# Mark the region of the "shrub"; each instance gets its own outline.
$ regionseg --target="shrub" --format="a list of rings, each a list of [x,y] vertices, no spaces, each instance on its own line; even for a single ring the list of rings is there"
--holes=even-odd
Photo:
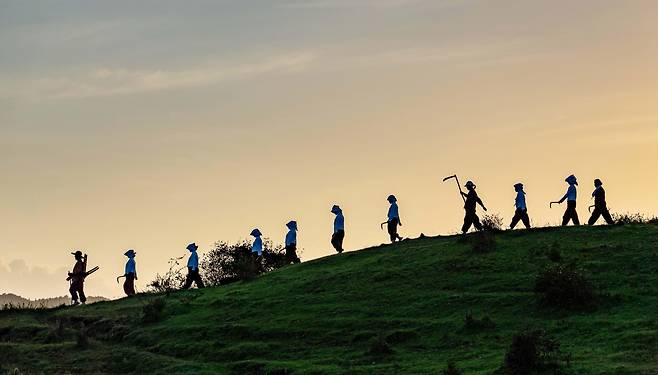
[[[463,327],[465,331],[474,332],[489,329],[495,328],[495,324],[490,318],[486,316],[481,319],[478,319],[473,316],[472,313],[468,313],[464,320],[464,327]]]
[[[147,285],[149,291],[157,293],[171,292],[180,288],[185,281],[186,277],[183,271],[187,269],[186,265],[181,267],[180,262],[185,258],[184,256],[179,258],[173,258],[169,260],[170,269],[164,275],[156,274],[156,278]]]
[[[511,345],[506,354],[504,367],[512,374],[524,375],[552,370],[556,374],[565,366],[569,365],[569,356],[563,353],[560,349],[560,343],[556,340],[550,337],[542,330],[524,331],[514,336]]]
[[[143,306],[143,310],[142,321],[145,323],[153,323],[158,322],[162,320],[164,316],[164,309],[166,305],[166,302],[164,298],[158,298],[152,300]]]
[[[563,265],[559,264],[548,267],[538,275],[535,285],[534,290],[538,295],[542,304],[548,306],[568,309],[582,307],[592,305],[595,301],[595,291],[593,286],[581,272],[572,265]]]
[[[260,274],[272,271],[285,265],[285,251],[283,247],[279,246],[274,247],[271,241],[265,240],[263,244],[263,251],[262,256],[255,259],[251,252],[252,248],[250,243],[246,241],[240,243],[232,244],[224,242],[217,242],[211,251],[206,254],[202,259],[200,267],[204,274],[204,280],[210,285],[221,285],[233,282],[252,278]]]
[[[483,230],[497,232],[502,231],[503,225],[503,220],[499,215],[494,213],[495,214],[488,214],[483,216],[482,223]]]
[[[455,363],[451,361],[449,362],[448,362],[447,366],[442,372],[443,375],[461,375],[461,371],[457,368]]]
[[[473,234],[469,239],[470,244],[474,253],[485,253],[494,250],[496,246],[495,236],[493,232],[489,231],[481,231]]]
[[[658,221],[658,217],[649,217],[643,214],[639,213],[630,213],[618,214],[616,213],[611,215],[615,223],[623,225],[634,224],[641,224],[654,223]]]

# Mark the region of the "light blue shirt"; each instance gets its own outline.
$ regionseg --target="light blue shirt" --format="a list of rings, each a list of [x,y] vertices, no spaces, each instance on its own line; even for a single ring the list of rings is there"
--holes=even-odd
[[[575,185],[570,185],[565,196],[568,202],[569,201],[576,201],[577,199],[577,189]]]
[[[263,245],[261,237],[256,237],[252,246],[252,253],[258,253],[259,256],[262,255]]]
[[[399,209],[397,203],[395,203],[395,202],[391,204],[388,211],[388,220],[391,221],[391,220],[397,218],[399,221]]]
[[[517,194],[515,201],[515,205],[517,209],[519,209],[523,210],[527,209],[526,202],[525,193],[522,191],[518,191]]]
[[[285,246],[296,245],[297,241],[297,231],[290,229],[285,238]]]
[[[336,215],[334,222],[334,233],[335,233],[341,230],[344,230],[344,217],[342,213],[340,213]]]
[[[135,258],[130,258],[127,262],[125,268],[125,274],[129,274],[131,273],[136,274],[136,263],[134,259]]]
[[[198,256],[196,251],[192,252],[188,260],[187,267],[189,267],[193,270],[199,269],[198,268]]]

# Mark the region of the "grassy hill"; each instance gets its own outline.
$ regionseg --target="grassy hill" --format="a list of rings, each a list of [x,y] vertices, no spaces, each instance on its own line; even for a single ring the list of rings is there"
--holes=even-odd
[[[457,236],[419,239],[332,256],[282,269],[254,280],[223,287],[172,293],[167,296],[147,295],[83,307],[36,311],[0,311],[0,363],[4,370],[17,367],[28,373],[181,373],[366,374],[440,374],[450,360],[465,374],[490,374],[500,368],[514,335],[527,327],[543,329],[558,340],[571,358],[570,374],[658,374],[658,225],[628,225],[611,227],[539,229],[496,234],[494,251],[474,253],[471,242]],[[538,272],[556,261],[556,253],[584,269],[602,297],[597,307],[576,312],[540,307],[533,289]],[[143,322],[143,309],[157,298],[165,301],[162,319],[152,323]],[[490,318],[495,326],[478,329],[465,329],[465,317]]]

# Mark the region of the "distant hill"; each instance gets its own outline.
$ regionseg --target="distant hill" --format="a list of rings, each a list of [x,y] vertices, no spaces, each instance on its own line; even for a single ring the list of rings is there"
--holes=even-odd
[[[67,296],[30,300],[14,294],[8,293],[0,294],[0,310],[10,306],[12,307],[25,308],[52,308],[71,303],[71,298]],[[88,297],[87,302],[89,304],[108,300],[107,298],[101,297]]]
[[[560,343],[560,349],[572,358],[565,375],[658,375],[658,225],[627,225],[616,226],[553,228],[507,231],[493,235],[495,246],[475,248],[479,240],[492,237],[475,235],[425,238],[340,254],[286,267],[247,282],[239,282],[225,286],[157,295],[144,295],[86,306],[34,311],[0,311],[0,374],[16,367],[28,374],[333,374],[394,375],[441,374],[451,360],[464,375],[498,375],[515,335],[529,328],[543,330]],[[591,309],[565,311],[539,305],[534,289],[538,275],[547,268],[574,263],[593,284],[601,301]],[[524,353],[523,340],[515,353]],[[556,348],[552,343],[541,348]]]

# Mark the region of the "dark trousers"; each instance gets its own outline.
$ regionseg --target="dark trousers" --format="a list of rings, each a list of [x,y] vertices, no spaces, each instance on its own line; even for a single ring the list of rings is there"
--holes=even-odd
[[[199,288],[204,288],[204,284],[199,273],[199,269],[198,268],[194,270],[190,267],[188,267],[188,274],[186,278],[186,280],[182,288],[185,289],[189,289],[194,281],[195,285]]]
[[[132,296],[136,294],[134,282],[135,282],[135,274],[131,273],[125,275],[125,280],[123,286],[124,291],[127,296]]]
[[[469,230],[471,226],[474,226],[478,231],[482,230],[482,225],[481,225],[479,217],[477,215],[475,210],[466,210],[465,216],[464,219],[464,223],[462,227],[462,232],[465,233]]]
[[[564,214],[563,217],[562,226],[566,226],[569,222],[569,221],[573,221],[574,226],[575,225],[580,225],[580,223],[576,209],[576,201],[567,201],[567,209]]]
[[[513,230],[520,220],[521,221],[522,221],[526,228],[530,229],[530,220],[527,211],[527,209],[517,209],[510,225],[510,228]]]
[[[297,256],[296,249],[296,244],[292,244],[285,247],[286,264],[287,263],[288,264],[292,263],[297,264],[301,262],[300,258]]]
[[[397,233],[399,222],[399,218],[394,218],[387,222],[388,235],[389,234],[391,242],[395,242],[397,240],[402,240],[402,237]]]
[[[87,299],[86,298],[84,291],[84,281],[80,280],[75,280],[77,281],[72,281],[72,282],[69,289],[73,302],[77,302],[79,298],[81,303],[85,303]]]
[[[595,224],[598,219],[602,216],[606,222],[606,223],[610,225],[614,224],[614,220],[613,220],[607,207],[607,206],[603,205],[605,206],[596,206],[592,213],[592,214],[588,222],[589,226]]]
[[[343,246],[343,242],[345,235],[345,234],[344,230],[339,230],[332,235],[331,242],[332,245],[338,253],[342,253],[344,251]]]

